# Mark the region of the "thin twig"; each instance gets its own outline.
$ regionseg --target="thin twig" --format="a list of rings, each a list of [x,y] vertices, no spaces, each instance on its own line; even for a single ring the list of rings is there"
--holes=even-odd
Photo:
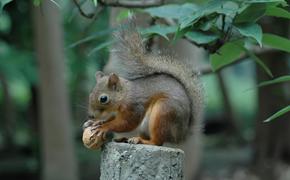
[[[268,53],[277,51],[277,50],[269,48],[262,48],[264,49],[258,48],[254,48],[253,50],[252,48],[253,53],[257,55],[262,55]],[[219,71],[224,68],[238,63],[243,60],[250,57],[249,56],[249,55],[245,53],[244,52],[237,60],[236,59],[234,63],[228,64],[222,67],[217,71]],[[209,65],[208,67],[204,67],[199,70],[199,72],[201,75],[205,75],[213,73],[212,69]],[[166,24],[172,26],[176,25],[176,24],[172,19],[166,18],[165,19]],[[185,37],[183,38],[192,44],[198,47],[204,47],[200,45]],[[228,34],[227,32],[226,34]]]
[[[98,3],[101,5],[105,6],[118,7],[135,8],[145,8],[159,6],[163,4],[164,4],[164,0],[141,0],[137,1],[123,0],[98,0]]]
[[[268,48],[266,49],[262,49],[258,48],[260,49],[254,49],[252,50],[254,54],[258,55],[258,56],[272,52],[276,52],[278,50]],[[224,66],[217,70],[218,71],[219,71],[229,66],[235,65],[236,64],[250,57],[249,56],[249,55],[245,53],[243,54],[236,60],[235,61],[234,63],[228,64]],[[207,75],[213,73],[212,68],[209,66],[205,67],[202,67],[199,71],[200,74],[203,75]]]
[[[252,52],[258,56],[266,54],[272,52],[276,52],[277,50],[270,48],[260,49],[262,48],[255,48],[251,50]],[[249,55],[246,53],[242,54],[237,60],[236,59],[234,63],[228,64],[224,66],[219,69],[220,70],[229,66],[236,64],[245,59],[249,58]]]

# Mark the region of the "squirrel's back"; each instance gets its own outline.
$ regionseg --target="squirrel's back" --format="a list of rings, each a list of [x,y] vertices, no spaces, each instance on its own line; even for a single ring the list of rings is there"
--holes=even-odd
[[[159,75],[163,74],[176,80],[182,85],[186,93],[190,103],[190,111],[189,126],[196,124],[194,121],[198,121],[202,118],[203,108],[203,102],[201,86],[197,75],[193,71],[180,61],[177,59],[169,55],[158,55],[151,53],[147,52],[142,38],[138,31],[137,32],[136,26],[133,21],[130,21],[126,27],[122,27],[115,35],[116,41],[117,39],[117,44],[114,50],[115,54],[119,57],[121,66],[125,69],[120,75],[125,78],[129,80],[135,80],[145,78],[150,76]]]

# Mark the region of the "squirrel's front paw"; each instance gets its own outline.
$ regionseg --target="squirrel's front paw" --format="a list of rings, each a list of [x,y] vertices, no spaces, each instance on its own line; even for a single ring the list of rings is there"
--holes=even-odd
[[[95,131],[91,131],[91,128],[93,127],[87,127],[83,132],[83,138],[82,136],[83,143],[85,146],[86,147],[90,149],[97,149],[105,142],[103,138],[104,137],[97,136],[97,134],[95,134]]]
[[[130,138],[126,141],[130,144],[140,144],[142,142],[140,137],[131,137],[133,138]]]
[[[97,126],[99,126],[104,124],[104,123],[108,121],[106,120],[98,120],[92,125]]]
[[[92,127],[92,131],[96,131],[93,133],[96,134],[98,136],[104,138],[102,139],[106,139],[106,135],[108,131],[105,129],[100,126],[102,125],[99,125],[97,126],[93,128]]]
[[[103,125],[106,121],[107,120],[87,120],[83,125],[83,127],[82,125],[83,130],[89,127],[93,127],[93,129],[95,129],[99,127],[101,126],[99,125]]]

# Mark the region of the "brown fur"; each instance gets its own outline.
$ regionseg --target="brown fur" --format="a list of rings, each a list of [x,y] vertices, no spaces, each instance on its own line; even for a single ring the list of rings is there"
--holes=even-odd
[[[174,121],[175,117],[175,110],[173,109],[168,109],[169,106],[167,104],[168,102],[163,98],[164,99],[159,99],[153,106],[150,115],[149,125],[150,139],[151,144],[160,145],[162,145],[167,139],[171,138],[170,129],[171,124],[170,122]]]
[[[166,141],[167,141],[170,136],[169,131],[170,133],[170,124],[169,122],[173,120],[175,117],[175,113],[173,109],[168,110],[168,106],[166,101],[167,97],[165,93],[158,93],[149,98],[151,99],[147,102],[146,102],[145,106],[147,110],[145,116],[149,117],[149,132],[150,136],[148,137],[142,136],[142,135],[138,137],[134,137],[136,142],[138,143],[154,145],[161,145]]]
[[[139,125],[140,121],[140,119],[138,122],[138,118],[136,118],[130,109],[130,107],[123,104],[118,108],[118,112],[117,116],[110,120],[109,120],[98,126],[96,130],[96,134],[98,134],[101,136],[105,136],[107,132],[128,132],[133,130]]]

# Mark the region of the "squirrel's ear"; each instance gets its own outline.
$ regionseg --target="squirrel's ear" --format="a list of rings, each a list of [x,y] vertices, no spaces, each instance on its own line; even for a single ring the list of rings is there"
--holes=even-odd
[[[113,74],[110,74],[108,81],[108,87],[113,90],[116,90],[119,84],[119,78],[116,74],[112,73]]]
[[[97,80],[105,75],[104,74],[102,71],[97,71],[95,75],[96,80]]]

